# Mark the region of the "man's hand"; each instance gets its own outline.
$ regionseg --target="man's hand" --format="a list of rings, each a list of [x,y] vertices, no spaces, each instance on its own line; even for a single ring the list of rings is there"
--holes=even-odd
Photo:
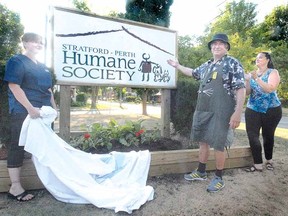
[[[230,124],[230,128],[234,129],[238,127],[239,127],[241,120],[241,112],[240,114],[235,112],[234,112],[230,119],[229,126]]]
[[[178,60],[174,60],[171,59],[167,60],[167,63],[171,66],[177,69],[177,68],[179,65],[179,64]]]

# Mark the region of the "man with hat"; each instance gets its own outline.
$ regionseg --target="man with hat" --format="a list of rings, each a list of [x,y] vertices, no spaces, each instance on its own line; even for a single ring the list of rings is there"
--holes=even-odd
[[[183,66],[176,60],[167,60],[168,64],[177,69],[187,76],[191,76],[200,81],[200,86],[198,92],[198,96],[196,108],[193,117],[191,136],[192,140],[199,143],[199,161],[198,168],[190,173],[184,175],[184,179],[191,181],[201,181],[207,179],[206,166],[210,151],[210,147],[214,149],[216,168],[215,175],[211,181],[207,189],[208,192],[217,192],[225,186],[222,176],[225,162],[225,153],[224,149],[228,142],[228,137],[233,135],[233,130],[239,126],[243,107],[245,100],[245,86],[244,71],[240,61],[226,54],[230,49],[230,45],[227,34],[218,33],[213,36],[212,40],[208,43],[208,47],[211,51],[213,58],[204,63],[195,69],[193,69]]]

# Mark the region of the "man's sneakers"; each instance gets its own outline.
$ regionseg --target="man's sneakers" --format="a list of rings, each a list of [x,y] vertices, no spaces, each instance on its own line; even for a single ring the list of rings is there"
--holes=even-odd
[[[223,188],[224,188],[225,184],[223,180],[220,177],[216,176],[211,180],[211,181],[207,189],[208,192],[217,192]],[[188,174],[185,174],[184,176],[185,180],[192,181],[200,181],[207,180],[207,174],[206,172],[202,173],[197,170],[195,170]]]
[[[207,179],[207,174],[206,172],[202,173],[197,170],[192,171],[191,173],[187,174],[184,175],[184,178],[189,181],[202,181]]]
[[[225,184],[223,180],[220,177],[216,176],[215,176],[210,183],[207,189],[208,192],[217,192],[223,188],[224,188]]]

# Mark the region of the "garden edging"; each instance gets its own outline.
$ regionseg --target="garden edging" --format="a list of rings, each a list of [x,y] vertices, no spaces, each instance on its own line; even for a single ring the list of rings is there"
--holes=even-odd
[[[175,150],[163,151],[151,152],[151,161],[150,165],[149,176],[159,176],[167,174],[177,174],[186,173],[196,168],[198,164],[198,157],[199,149],[187,149],[185,150]],[[229,154],[227,157],[225,164],[225,169],[239,168],[249,166],[252,162],[252,158],[251,154],[250,147],[246,146],[242,147],[234,147],[228,150]],[[22,169],[21,173],[21,180],[23,183],[23,187],[28,190],[39,189],[43,189],[44,187],[37,175],[34,165],[31,159],[25,159]],[[10,187],[10,181],[6,163],[8,162],[5,160],[0,160],[0,192],[7,192]],[[215,170],[215,160],[214,156],[213,149],[208,159],[207,167],[207,171]]]

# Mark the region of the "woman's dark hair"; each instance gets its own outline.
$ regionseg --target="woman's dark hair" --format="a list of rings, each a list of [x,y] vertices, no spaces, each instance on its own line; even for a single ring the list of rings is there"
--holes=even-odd
[[[41,41],[40,42],[42,41],[42,37],[39,35],[35,33],[33,33],[27,32],[29,33],[25,33],[22,37],[21,39],[23,43],[24,42],[37,42]]]
[[[260,52],[265,55],[265,56],[269,61],[267,67],[270,68],[274,69],[274,67],[272,59],[270,53],[266,52]]]

